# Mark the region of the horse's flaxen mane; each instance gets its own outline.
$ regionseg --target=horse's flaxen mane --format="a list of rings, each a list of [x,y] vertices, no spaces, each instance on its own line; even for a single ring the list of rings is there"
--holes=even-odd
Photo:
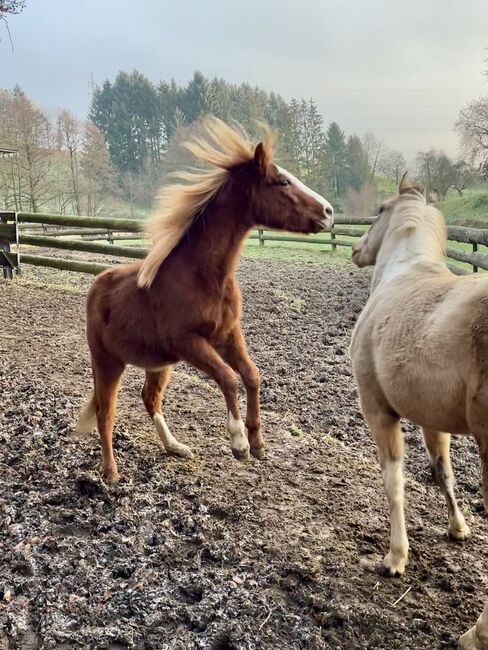
[[[440,211],[431,204],[427,204],[424,196],[419,191],[414,193],[401,195],[397,201],[392,215],[388,234],[406,234],[416,232],[416,244],[423,252],[431,255],[433,259],[442,258],[447,244],[447,235],[444,220]]]
[[[153,245],[140,268],[138,276],[138,287],[149,287],[153,281],[160,266],[188,230],[195,218],[215,195],[228,178],[230,170],[235,166],[251,161],[254,157],[256,145],[251,142],[240,128],[232,128],[218,118],[208,117],[202,121],[202,135],[193,136],[181,145],[199,160],[210,165],[211,169],[197,170],[188,170],[175,173],[171,175],[185,182],[170,184],[162,189],[156,210],[145,226],[146,235],[153,240]],[[263,124],[266,135],[265,145],[271,161],[272,153],[272,136]]]

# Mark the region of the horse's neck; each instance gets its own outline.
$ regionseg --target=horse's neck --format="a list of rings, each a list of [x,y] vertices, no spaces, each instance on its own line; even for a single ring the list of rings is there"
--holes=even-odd
[[[243,211],[225,207],[225,205],[210,207],[197,217],[185,236],[183,245],[179,252],[188,257],[192,267],[198,273],[204,273],[207,278],[216,280],[218,282],[234,272],[238,262],[241,247],[249,229]]]
[[[409,271],[417,264],[424,263],[437,266],[440,268],[445,267],[442,250],[436,237],[434,229],[424,224],[422,227],[413,229],[394,246],[384,246],[378,257],[373,278],[371,291],[381,284],[386,284],[398,276]]]

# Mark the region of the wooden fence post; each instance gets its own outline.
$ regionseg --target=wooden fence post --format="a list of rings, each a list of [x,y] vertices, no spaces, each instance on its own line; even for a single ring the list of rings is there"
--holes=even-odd
[[[108,229],[107,231],[108,235],[108,242],[113,245],[114,243],[113,233],[112,230]]]
[[[476,242],[472,242],[472,252],[475,253],[478,251],[478,245]],[[472,264],[473,272],[476,273],[478,272],[478,266],[477,266],[474,264]]]
[[[5,213],[0,215],[0,225],[4,225],[0,232],[0,263],[3,267],[3,275],[4,279],[13,279],[14,275],[14,270],[19,269],[18,238],[17,213]],[[11,253],[11,241],[17,245],[17,254],[15,255]],[[14,221],[14,225],[8,225],[8,220]]]
[[[333,242],[336,238],[334,227],[334,225],[332,225],[330,230],[330,234],[332,242],[331,249],[332,247],[332,252],[334,255],[337,251],[337,244]]]
[[[264,246],[264,233],[262,229],[258,229],[259,244],[260,246]]]

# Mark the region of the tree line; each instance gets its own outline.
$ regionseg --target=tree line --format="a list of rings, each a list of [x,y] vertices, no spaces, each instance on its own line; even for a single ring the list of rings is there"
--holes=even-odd
[[[222,79],[208,79],[197,71],[186,85],[179,85],[173,80],[155,84],[138,71],[119,73],[113,81],[107,80],[94,91],[87,120],[82,122],[65,109],[53,120],[18,87],[11,91],[0,90],[0,144],[19,150],[17,155],[0,160],[0,200],[4,209],[96,214],[114,207],[114,198],[121,198],[128,202],[132,214],[137,206],[150,207],[157,189],[168,172],[191,162],[177,145],[204,115],[213,114],[228,122],[238,121],[253,137],[257,137],[256,121],[263,121],[279,134],[277,157],[280,163],[310,186],[332,200],[336,208],[360,215],[368,214],[381,193],[390,193],[408,166],[400,151],[390,149],[373,135],[346,134],[336,121],[326,124],[313,100],[293,99],[286,101],[282,96],[245,83],[231,84]],[[417,179],[444,196],[451,187],[460,194],[477,179],[471,161],[453,160],[443,153],[431,150],[418,153],[415,164]]]
[[[280,95],[244,83],[237,85],[218,78],[208,79],[197,70],[187,85],[182,86],[173,81],[154,84],[139,71],[119,73],[113,82],[106,80],[94,93],[88,118],[104,134],[112,161],[124,185],[132,188],[139,201],[144,202],[154,194],[154,188],[161,176],[184,160],[184,152],[178,155],[173,146],[182,132],[204,115],[213,114],[228,122],[238,121],[252,136],[256,133],[256,121],[262,121],[271,126],[279,135],[279,147],[277,155],[282,165],[301,178],[315,190],[332,195],[339,208],[349,192],[360,191],[365,184],[373,183],[376,174],[381,174],[396,182],[407,165],[401,152],[389,150],[371,134],[361,137],[354,135],[347,136],[335,121],[326,126],[313,100],[293,99],[288,102]]]
[[[92,122],[78,120],[66,110],[61,111],[53,123],[42,109],[36,106],[19,87],[10,92],[0,89],[0,145],[14,149],[18,153],[0,158],[0,196],[2,209],[20,211],[70,213],[94,215],[100,212],[108,196],[115,191],[117,175],[109,155],[103,135]]]

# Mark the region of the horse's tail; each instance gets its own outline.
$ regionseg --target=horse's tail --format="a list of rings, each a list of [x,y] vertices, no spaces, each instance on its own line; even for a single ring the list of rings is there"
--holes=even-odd
[[[95,394],[93,391],[82,410],[75,428],[75,434],[82,434],[91,433],[96,426],[97,421],[96,418],[96,401]]]

